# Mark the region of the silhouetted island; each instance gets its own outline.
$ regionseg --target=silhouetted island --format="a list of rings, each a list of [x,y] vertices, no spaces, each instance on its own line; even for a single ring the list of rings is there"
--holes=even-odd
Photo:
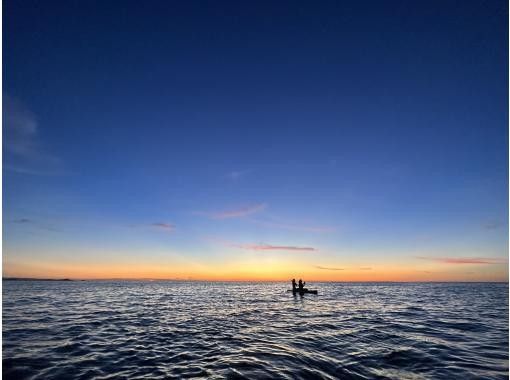
[[[6,281],[76,281],[67,278],[63,279],[49,279],[31,278],[26,278],[8,277],[4,277],[3,280]]]

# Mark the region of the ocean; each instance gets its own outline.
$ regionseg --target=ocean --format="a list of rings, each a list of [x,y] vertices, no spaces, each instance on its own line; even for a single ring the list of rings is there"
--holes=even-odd
[[[3,281],[3,379],[165,379],[196,378],[219,379],[227,378],[274,379],[508,379],[509,326],[508,283],[309,283],[306,287],[318,290],[319,294],[299,296],[287,292],[291,283],[139,281]]]

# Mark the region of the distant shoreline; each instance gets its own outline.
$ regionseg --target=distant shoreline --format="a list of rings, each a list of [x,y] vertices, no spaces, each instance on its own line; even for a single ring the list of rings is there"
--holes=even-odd
[[[1,279],[4,281],[86,281],[84,280],[74,280],[66,278],[62,279],[50,279],[30,278],[25,278],[9,277],[5,277]]]

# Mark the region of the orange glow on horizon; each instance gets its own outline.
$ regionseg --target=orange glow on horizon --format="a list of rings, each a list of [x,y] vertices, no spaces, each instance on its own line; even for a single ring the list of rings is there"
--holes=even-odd
[[[508,265],[496,265],[488,269],[473,265],[464,268],[443,266],[430,270],[408,266],[375,266],[369,269],[360,267],[337,270],[320,269],[303,265],[296,265],[292,266],[279,263],[271,266],[235,265],[211,266],[196,265],[192,266],[178,265],[132,264],[107,265],[103,264],[90,264],[76,265],[49,263],[19,263],[10,261],[3,263],[3,277],[41,278],[63,278],[91,280],[96,279],[159,279],[219,281],[289,281],[293,278],[302,278],[306,281],[373,282],[469,281],[487,281],[508,282]]]

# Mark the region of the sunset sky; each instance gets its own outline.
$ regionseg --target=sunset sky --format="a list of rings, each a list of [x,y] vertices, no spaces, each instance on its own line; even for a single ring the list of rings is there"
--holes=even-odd
[[[506,1],[272,1],[48,1],[4,0],[3,22],[3,277],[80,278],[162,278],[240,280],[287,280],[294,277],[309,280],[356,281],[508,281],[508,5]]]

